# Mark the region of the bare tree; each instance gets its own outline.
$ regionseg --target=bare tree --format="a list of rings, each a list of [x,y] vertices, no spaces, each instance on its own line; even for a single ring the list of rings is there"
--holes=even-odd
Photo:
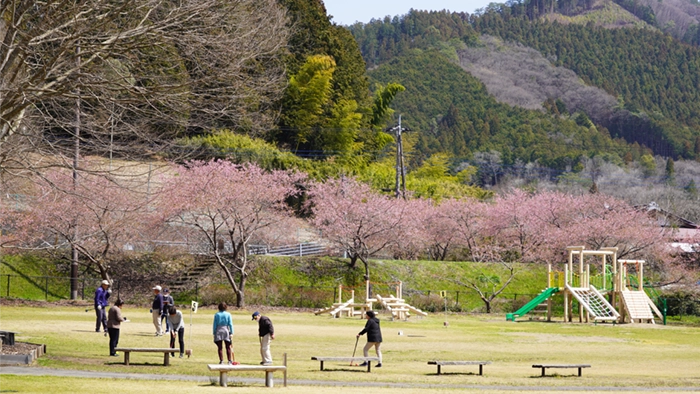
[[[479,296],[485,305],[486,313],[491,313],[492,307],[491,302],[500,294],[501,294],[510,283],[514,277],[515,273],[513,265],[504,262],[500,262],[508,272],[508,277],[504,282],[499,275],[490,275],[480,274],[474,278],[452,279],[453,282],[461,286],[463,286],[476,291]]]
[[[23,139],[32,152],[74,154],[76,140],[84,153],[126,157],[136,154],[141,156],[161,153],[164,144],[188,132],[197,132],[215,127],[230,127],[257,134],[274,123],[276,115],[273,105],[285,86],[283,55],[288,35],[285,11],[273,0],[184,0],[176,2],[157,0],[96,0],[80,1],[50,0],[39,2],[31,0],[2,0],[0,6],[0,154],[10,136]]]

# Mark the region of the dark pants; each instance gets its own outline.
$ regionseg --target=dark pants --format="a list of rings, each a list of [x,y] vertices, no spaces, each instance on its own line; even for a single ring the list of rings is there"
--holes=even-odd
[[[165,314],[161,315],[161,325],[165,320],[165,325],[166,329],[165,332],[169,332],[170,328],[171,330],[169,319],[168,321],[167,316],[168,315]]]
[[[96,317],[96,332],[99,332],[101,327],[100,328],[101,325],[103,329],[106,333],[107,331],[107,321],[106,312],[104,308],[105,307],[98,309],[96,305],[94,308],[95,309]]]
[[[177,337],[179,342],[180,354],[184,354],[185,349],[184,340],[184,327],[183,327],[177,330]],[[170,348],[174,348],[175,343],[175,339],[171,334],[170,347]]]
[[[109,340],[110,355],[112,355],[116,354],[115,348],[118,346],[119,337],[120,333],[120,329],[114,328],[108,328]]]

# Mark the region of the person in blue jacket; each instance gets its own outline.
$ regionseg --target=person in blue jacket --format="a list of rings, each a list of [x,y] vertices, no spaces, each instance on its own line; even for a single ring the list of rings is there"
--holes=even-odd
[[[100,286],[96,289],[94,297],[94,307],[96,315],[96,327],[95,331],[100,332],[101,325],[106,337],[108,331],[107,326],[107,319],[106,308],[109,304],[108,303],[108,299],[113,291],[109,289],[110,285],[109,281],[103,280]]]
[[[213,331],[214,341],[216,344],[218,349],[219,363],[223,365],[223,345],[225,342],[226,349],[226,353],[229,365],[238,365],[239,363],[235,361],[235,356],[232,350],[232,337],[234,330],[231,315],[227,311],[227,304],[223,302],[218,305],[219,311],[215,314],[213,324]]]

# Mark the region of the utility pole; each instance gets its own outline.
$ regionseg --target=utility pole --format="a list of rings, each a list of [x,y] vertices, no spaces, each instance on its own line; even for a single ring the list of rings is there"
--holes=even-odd
[[[76,91],[75,122],[74,133],[75,133],[73,165],[73,193],[77,193],[77,188],[79,180],[79,175],[78,170],[79,166],[80,146],[81,116],[81,93],[79,85]],[[73,243],[71,246],[70,289],[70,299],[75,301],[78,297],[78,280],[79,252]],[[79,70],[81,66],[81,48],[79,43],[76,48],[76,53],[77,57],[76,62]],[[75,222],[73,232],[74,241],[76,241],[79,235],[79,223]]]
[[[403,157],[402,142],[402,132],[411,130],[407,128],[403,128],[401,125],[401,115],[399,115],[398,125],[388,130],[396,132],[396,142],[397,146],[396,151],[396,167],[395,188],[394,193],[396,198],[401,197],[405,199],[406,198],[405,175],[405,169]]]

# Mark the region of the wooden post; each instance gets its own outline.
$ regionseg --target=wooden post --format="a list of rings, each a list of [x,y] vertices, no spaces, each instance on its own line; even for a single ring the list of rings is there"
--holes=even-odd
[[[286,368],[285,367],[283,374],[283,386],[286,387],[287,387],[287,368]],[[286,367],[287,367],[287,354],[286,351],[283,355],[283,365]]]
[[[590,290],[590,264],[586,264],[586,288],[589,288]],[[586,323],[588,323],[590,318],[590,315],[588,311],[586,311],[585,315],[585,319]]]
[[[570,321],[569,318],[569,304],[568,302],[569,296],[567,288],[564,291],[564,321],[566,322]],[[569,273],[569,270],[568,265],[565,265],[565,284],[566,284]],[[571,258],[571,253],[569,256],[570,260]]]
[[[638,286],[638,290],[643,291],[643,266],[643,262],[641,261],[637,261],[637,263],[638,279],[639,284]]]
[[[339,284],[338,293],[338,303],[342,303],[342,286],[343,288],[342,283],[340,286]]]

